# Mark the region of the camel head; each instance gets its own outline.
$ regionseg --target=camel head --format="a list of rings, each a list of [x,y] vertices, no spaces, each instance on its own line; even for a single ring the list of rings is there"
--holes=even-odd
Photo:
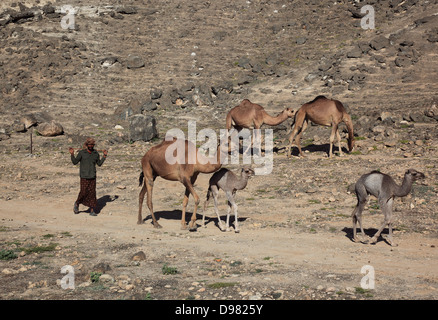
[[[287,108],[283,111],[288,117],[289,118],[294,117],[295,113],[295,110],[291,108]]]
[[[414,169],[408,169],[405,173],[405,175],[408,175],[412,177],[413,181],[419,180],[420,179],[424,179],[425,177],[425,175],[421,172],[418,171]]]
[[[250,177],[255,175],[255,171],[251,168],[246,166],[241,169],[241,174],[246,176]]]

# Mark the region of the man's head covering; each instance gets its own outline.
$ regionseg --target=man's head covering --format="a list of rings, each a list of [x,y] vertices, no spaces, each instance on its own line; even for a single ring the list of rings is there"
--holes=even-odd
[[[87,138],[83,146],[84,149],[87,149],[89,144],[91,144],[95,145],[95,140],[93,138],[89,137],[90,138]]]

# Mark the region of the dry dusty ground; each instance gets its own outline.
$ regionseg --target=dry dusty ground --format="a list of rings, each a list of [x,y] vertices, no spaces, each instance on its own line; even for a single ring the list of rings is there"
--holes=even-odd
[[[329,160],[323,152],[309,152],[307,157],[288,160],[283,154],[275,155],[272,175],[253,177],[246,189],[237,193],[241,233],[221,232],[216,225],[213,208],[209,206],[207,215],[213,219],[205,227],[193,232],[180,230],[180,212],[183,188],[179,183],[157,179],[154,191],[154,205],[162,229],[153,229],[149,215],[144,225],[137,225],[139,160],[149,144],[132,144],[110,149],[107,161],[99,170],[98,195],[102,209],[97,217],[90,217],[83,207],[79,215],[72,214],[72,206],[78,191],[77,169],[71,163],[66,151],[49,151],[30,158],[22,152],[13,153],[19,164],[11,157],[2,155],[2,188],[5,192],[0,205],[2,249],[15,251],[18,258],[1,262],[1,299],[388,299],[436,299],[438,286],[436,210],[427,208],[430,202],[436,203],[436,186],[429,178],[414,187],[414,195],[396,202],[394,237],[399,246],[390,247],[383,238],[375,245],[351,242],[351,212],[355,204],[355,196],[347,193],[348,186],[362,173],[374,167],[381,151],[366,155],[348,155]],[[400,181],[405,168],[414,167],[433,177],[436,173],[435,158],[411,158],[396,157],[378,162],[381,170],[394,172]],[[372,200],[364,217],[366,233],[370,236],[382,222],[382,216]],[[74,266],[76,290],[63,290],[59,282],[64,277],[60,269],[66,265]],[[361,290],[361,267],[371,265],[375,272],[375,290]],[[200,174],[195,189],[204,198],[209,176]],[[107,281],[90,282],[90,276],[94,271],[111,275]],[[144,252],[146,260],[132,261],[132,256],[140,251]],[[177,274],[166,274],[164,266],[175,268]],[[222,199],[221,211],[225,219],[226,205]],[[39,247],[48,251],[35,253]],[[194,209],[190,201],[189,214]]]

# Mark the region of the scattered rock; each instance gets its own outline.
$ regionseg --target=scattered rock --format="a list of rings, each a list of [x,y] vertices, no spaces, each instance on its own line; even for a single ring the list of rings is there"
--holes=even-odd
[[[313,73],[309,73],[304,79],[305,81],[309,83],[313,82],[317,77],[318,79],[318,74]]]
[[[428,41],[433,43],[438,42],[438,28],[435,28],[433,29],[428,33],[427,38]]]
[[[436,104],[435,103],[433,104],[425,110],[425,114],[427,117],[434,118],[436,120],[438,120],[438,108]]]
[[[99,272],[103,274],[109,271],[111,271],[111,268],[109,264],[104,262],[101,262],[97,264],[92,268],[92,271]]]
[[[356,47],[352,50],[347,53],[347,57],[350,58],[360,58],[362,55],[362,51],[358,45],[357,47]]]
[[[137,9],[135,7],[129,6],[124,6],[119,8],[118,9],[117,7],[116,12],[122,14],[127,14],[127,15],[131,14],[135,14],[137,13]]]
[[[98,61],[102,67],[109,67],[113,65],[117,62],[118,62],[118,57],[112,56],[108,56],[110,57],[106,57]]]
[[[307,38],[305,37],[301,37],[296,40],[296,44],[301,45],[306,43],[307,42]]]
[[[158,136],[156,125],[156,121],[155,117],[141,114],[137,114],[129,117],[129,123],[130,141],[149,141]]]
[[[128,69],[134,69],[141,68],[145,66],[145,62],[140,57],[136,56],[131,56],[127,58],[126,65]]]
[[[99,278],[99,282],[106,283],[114,283],[115,281],[114,277],[108,274],[102,274]]]
[[[56,136],[64,134],[64,130],[61,124],[53,120],[51,122],[47,123],[42,123],[38,125],[37,130],[38,133],[43,136],[48,137]]]
[[[371,48],[372,48],[377,51],[390,46],[390,40],[382,35],[380,35],[372,40],[370,43]]]
[[[131,257],[131,261],[141,261],[146,260],[146,256],[144,252],[142,251],[140,251],[136,253]]]
[[[152,100],[155,100],[161,98],[161,97],[163,93],[164,92],[160,89],[156,88],[152,88],[150,91],[150,95]]]
[[[397,57],[394,62],[396,66],[401,67],[406,67],[412,65],[412,64],[411,60],[405,57]]]

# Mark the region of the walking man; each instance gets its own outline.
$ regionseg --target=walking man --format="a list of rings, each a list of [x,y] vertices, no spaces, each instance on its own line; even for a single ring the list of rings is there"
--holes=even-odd
[[[79,214],[79,204],[89,207],[91,209],[90,214],[92,216],[96,216],[95,210],[97,206],[96,189],[96,165],[101,166],[104,162],[107,156],[107,150],[103,150],[103,156],[101,159],[98,151],[94,150],[95,142],[94,138],[87,138],[84,144],[83,149],[79,151],[76,157],[74,155],[74,148],[69,148],[72,163],[75,165],[80,162],[80,191],[77,199],[74,204],[74,213]]]

